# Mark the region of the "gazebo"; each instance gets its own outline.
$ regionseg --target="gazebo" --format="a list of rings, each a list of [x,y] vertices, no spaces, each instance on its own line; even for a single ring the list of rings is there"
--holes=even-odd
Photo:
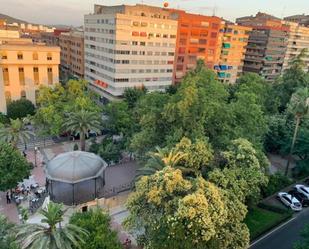
[[[47,163],[46,176],[47,188],[52,201],[66,204],[67,205],[74,205],[84,203],[93,200],[99,196],[104,186],[104,174],[107,164],[104,160],[95,154],[81,151],[74,151],[60,154]]]

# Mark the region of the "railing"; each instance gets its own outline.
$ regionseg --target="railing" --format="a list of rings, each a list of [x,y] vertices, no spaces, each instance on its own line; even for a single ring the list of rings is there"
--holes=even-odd
[[[115,196],[120,193],[123,192],[131,190],[134,185],[134,182],[130,182],[130,183],[123,184],[119,186],[110,188],[102,191],[101,195],[105,198],[109,198]]]

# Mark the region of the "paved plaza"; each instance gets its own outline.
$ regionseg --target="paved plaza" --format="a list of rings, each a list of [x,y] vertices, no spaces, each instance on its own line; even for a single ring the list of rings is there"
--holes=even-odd
[[[116,231],[121,242],[124,242],[128,237],[134,244],[135,240],[125,231],[122,225],[123,220],[129,215],[125,207],[125,203],[130,192],[130,186],[135,176],[136,168],[136,163],[129,160],[120,164],[111,166],[108,167],[105,172],[105,182],[104,191],[107,196],[107,199],[100,199],[100,206],[109,212],[111,216],[111,227]],[[47,162],[59,154],[66,152],[73,151],[74,144],[78,142],[64,142],[43,148],[38,148],[37,153],[32,149],[27,150],[27,160],[35,166],[31,171],[30,181],[36,182],[41,187],[45,186],[45,166]],[[0,192],[0,212],[9,218],[9,220],[14,223],[20,223],[17,207],[15,203],[10,204],[6,204],[6,192]],[[31,223],[35,223],[40,222],[41,216],[37,213],[30,216],[28,222]],[[67,211],[65,217],[67,221],[76,208],[72,207],[66,207]]]

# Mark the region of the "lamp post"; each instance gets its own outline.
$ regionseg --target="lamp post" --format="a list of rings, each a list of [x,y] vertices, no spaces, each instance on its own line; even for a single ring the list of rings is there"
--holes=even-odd
[[[35,167],[37,167],[37,155],[38,147],[35,146],[34,151],[35,159],[34,157],[35,163]]]

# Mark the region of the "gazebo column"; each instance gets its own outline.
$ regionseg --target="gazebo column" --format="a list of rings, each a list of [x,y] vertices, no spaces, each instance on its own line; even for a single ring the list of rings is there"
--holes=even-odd
[[[95,195],[94,197],[96,198],[97,196],[97,191],[96,193],[97,187],[97,186],[96,182],[97,178],[95,178],[95,193],[94,191]]]
[[[73,203],[72,203],[74,206],[75,202],[75,197],[74,184],[72,184],[72,188],[73,192],[72,194],[73,200],[72,199]]]

